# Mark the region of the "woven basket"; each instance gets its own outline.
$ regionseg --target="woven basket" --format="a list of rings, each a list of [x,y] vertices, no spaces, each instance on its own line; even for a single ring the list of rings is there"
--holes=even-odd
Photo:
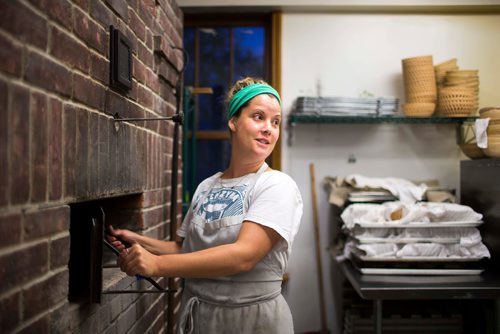
[[[435,109],[435,103],[424,103],[417,102],[413,103],[405,103],[403,106],[403,111],[406,116],[411,117],[428,117],[432,115],[434,113]]]
[[[436,104],[437,100],[437,95],[436,93],[428,92],[420,92],[418,93],[412,93],[411,95],[407,95],[406,98],[406,102],[409,103],[432,103]]]
[[[485,110],[481,109],[479,112],[480,117],[483,118],[490,118],[490,120],[500,120],[500,109],[491,109]]]
[[[470,89],[466,89],[461,87],[444,87],[439,91],[438,98],[438,103],[440,112],[444,115],[451,117],[460,117],[467,116],[474,113],[476,110],[476,95]]]
[[[479,112],[479,113],[494,109],[500,109],[500,107],[484,107],[480,109]]]
[[[449,71],[448,71],[447,75],[452,76],[461,77],[465,77],[478,76],[479,71],[477,70],[451,70]]]
[[[435,66],[436,69],[439,70],[450,69],[448,68],[458,69],[457,63],[457,59],[455,58],[453,58],[446,61],[436,65]]]
[[[464,143],[466,144],[461,144],[460,147],[462,151],[465,155],[471,159],[478,159],[485,158],[486,156],[482,149],[478,147],[476,143]]]
[[[408,66],[412,67],[419,66],[427,66],[430,62],[431,66],[433,62],[433,58],[432,55],[423,55],[425,56],[420,56],[407,58],[403,59],[402,62],[403,66]]]
[[[490,136],[492,137],[488,137],[488,147],[482,150],[489,157],[496,158],[500,157],[500,136]]]
[[[487,131],[487,135],[488,137],[495,136],[500,136],[500,124],[493,125],[489,124],[488,123]]]

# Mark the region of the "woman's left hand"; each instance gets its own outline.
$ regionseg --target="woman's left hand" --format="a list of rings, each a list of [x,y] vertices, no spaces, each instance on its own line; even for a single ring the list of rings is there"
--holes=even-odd
[[[158,256],[152,254],[146,250],[138,244],[134,244],[129,248],[124,249],[120,254],[118,260],[118,264],[121,270],[126,273],[130,276],[139,275],[147,277],[155,276],[157,265]]]

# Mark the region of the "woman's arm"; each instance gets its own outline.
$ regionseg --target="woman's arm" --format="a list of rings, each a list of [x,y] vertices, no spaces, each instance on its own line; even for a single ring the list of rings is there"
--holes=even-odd
[[[120,255],[119,262],[121,269],[129,275],[157,276],[170,277],[205,278],[224,276],[249,271],[274,247],[281,237],[277,232],[270,228],[246,220],[242,225],[238,238],[234,243],[222,245],[195,252],[183,254],[161,255],[159,256],[152,254],[138,244],[135,244]]]
[[[151,253],[156,255],[171,254],[179,253],[182,245],[182,240],[176,241],[165,241],[152,238],[138,234],[129,230],[123,229],[115,229],[111,226],[109,226],[109,231],[110,233],[107,237],[108,241],[114,245],[118,250],[123,251],[126,247],[123,242],[127,243],[130,245],[139,244]]]

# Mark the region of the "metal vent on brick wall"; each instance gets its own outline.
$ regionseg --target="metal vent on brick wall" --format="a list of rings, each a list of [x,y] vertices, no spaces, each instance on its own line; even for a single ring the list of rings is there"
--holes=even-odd
[[[130,41],[117,29],[115,29],[111,24],[110,29],[110,85],[115,88],[121,91],[129,91],[132,87],[132,50]]]

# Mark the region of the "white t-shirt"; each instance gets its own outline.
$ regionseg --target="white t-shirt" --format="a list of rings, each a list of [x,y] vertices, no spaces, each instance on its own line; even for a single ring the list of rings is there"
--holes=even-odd
[[[284,239],[275,247],[275,251],[284,252],[285,257],[279,256],[286,263],[281,263],[285,267],[293,242],[294,238],[298,231],[303,209],[303,204],[300,192],[294,180],[285,173],[275,170],[264,172],[257,181],[255,185],[246,198],[247,204],[247,210],[242,221],[251,221],[273,229]],[[202,181],[196,190],[189,210],[181,226],[177,232],[178,236],[185,238],[193,214],[203,215],[206,220],[215,220],[230,215],[238,215],[242,213],[243,207],[242,198],[244,198],[251,179],[256,174],[252,173],[235,179],[220,179],[214,184],[215,179],[219,178],[220,172]],[[205,196],[203,207],[193,213],[193,208],[198,208],[199,202]],[[230,196],[234,192],[240,192],[242,196]],[[205,197],[206,191],[210,191],[209,195]],[[208,189],[212,184],[212,188]]]

